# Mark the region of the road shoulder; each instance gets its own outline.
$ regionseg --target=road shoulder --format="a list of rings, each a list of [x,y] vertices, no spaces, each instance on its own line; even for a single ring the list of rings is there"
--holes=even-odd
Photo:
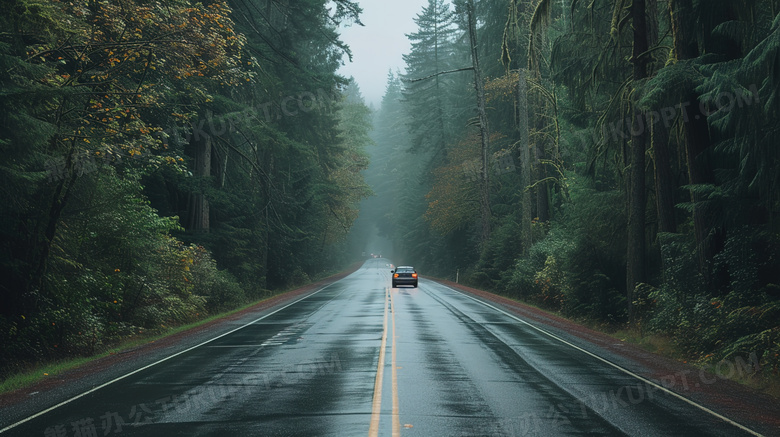
[[[693,401],[766,435],[780,435],[780,405],[775,398],[728,379],[737,372],[748,372],[750,363],[745,360],[724,361],[715,368],[719,371],[714,374],[694,366],[649,352],[639,347],[545,311],[502,296],[441,279],[430,279],[439,283],[493,305],[577,346],[595,354]]]

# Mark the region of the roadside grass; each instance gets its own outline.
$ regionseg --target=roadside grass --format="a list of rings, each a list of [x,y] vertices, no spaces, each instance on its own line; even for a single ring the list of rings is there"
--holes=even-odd
[[[680,361],[687,364],[691,359],[685,353],[674,341],[674,339],[666,335],[654,333],[643,333],[636,329],[625,328],[621,328],[616,330],[605,329],[600,329],[600,331],[621,340],[639,347],[649,352]]]
[[[83,357],[60,361],[37,365],[32,368],[10,376],[6,379],[0,382],[0,394],[11,392],[23,388],[33,385],[45,379],[59,375],[67,371],[106,355],[104,354],[87,357]]]
[[[730,365],[721,366],[721,362],[713,362],[712,360],[704,363],[694,363],[699,367],[712,374],[724,379],[728,379],[768,395],[776,399],[780,399],[780,375],[769,371],[766,368],[759,372],[753,373],[748,373],[740,371],[734,371],[734,368]]]

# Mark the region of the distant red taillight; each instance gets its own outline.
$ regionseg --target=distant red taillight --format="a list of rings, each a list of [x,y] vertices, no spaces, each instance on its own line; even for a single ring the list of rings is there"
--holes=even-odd
[[[415,278],[419,277],[418,276],[418,274],[416,273],[412,273],[412,277]]]

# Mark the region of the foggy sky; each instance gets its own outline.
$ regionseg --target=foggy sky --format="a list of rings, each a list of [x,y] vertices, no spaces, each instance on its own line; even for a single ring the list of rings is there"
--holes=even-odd
[[[345,65],[338,72],[346,77],[353,76],[360,87],[367,104],[372,104],[378,108],[385,90],[387,76],[389,69],[404,71],[402,55],[409,52],[410,44],[405,34],[416,32],[417,27],[413,20],[427,4],[427,0],[362,0],[358,2],[363,9],[362,19],[363,27],[355,25],[341,29],[341,39],[350,46],[353,54],[353,60],[351,64],[345,56]]]

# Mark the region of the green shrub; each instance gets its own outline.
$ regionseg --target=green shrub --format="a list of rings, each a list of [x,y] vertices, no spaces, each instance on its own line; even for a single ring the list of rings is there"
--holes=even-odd
[[[113,167],[106,167],[82,177],[76,186],[80,194],[63,211],[40,290],[36,291],[36,308],[27,314],[0,317],[0,374],[36,362],[76,355],[90,355],[144,329],[159,329],[196,320],[214,312],[232,308],[246,302],[247,297],[232,276],[218,269],[209,252],[201,246],[185,244],[170,236],[170,232],[179,228],[176,218],[160,217],[143,197],[138,179],[118,174]]]
[[[543,239],[531,247],[527,256],[516,261],[507,278],[506,292],[517,297],[554,309],[560,309],[563,301],[563,289],[565,285],[565,276],[559,266],[559,260],[564,259],[572,248],[571,243],[564,235],[555,228]]]
[[[763,291],[760,272],[763,267],[756,262],[755,248],[764,245],[766,240],[761,233],[743,228],[730,233],[723,251],[714,258],[718,268],[726,269],[730,279],[730,291],[724,295],[719,291],[704,290],[702,286],[704,282],[698,271],[694,241],[691,236],[664,234],[659,235],[664,271],[664,282],[651,296],[654,301],[654,309],[649,325],[652,330],[673,336],[678,344],[691,356],[719,359],[755,354],[770,366],[777,366],[777,354],[780,347],[776,341],[780,317],[780,304],[777,299]],[[769,256],[766,262],[773,262]]]
[[[519,225],[511,215],[502,218],[500,224],[491,234],[490,238],[483,249],[480,258],[469,277],[469,282],[478,287],[482,287],[493,290],[501,290],[506,276],[505,272],[511,269],[522,249]]]
[[[549,225],[550,231],[531,247],[527,256],[517,260],[505,278],[507,284],[505,292],[575,317],[587,317],[600,321],[615,323],[625,320],[626,304],[623,290],[625,279],[625,226],[622,214],[615,214],[613,207],[620,204],[621,193],[613,191],[601,192],[588,188],[586,183],[571,184],[572,201],[577,203],[576,208],[570,204],[563,204],[561,213]]]

